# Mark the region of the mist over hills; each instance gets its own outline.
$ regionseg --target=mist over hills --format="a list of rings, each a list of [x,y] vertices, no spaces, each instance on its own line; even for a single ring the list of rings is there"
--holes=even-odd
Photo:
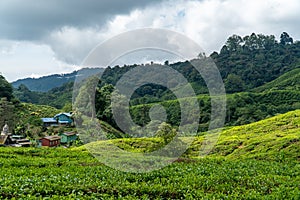
[[[55,74],[38,78],[30,78],[20,79],[11,83],[14,88],[18,88],[22,84],[26,86],[29,90],[39,92],[46,92],[54,88],[59,87],[66,83],[75,81],[76,78],[78,73],[83,73],[89,75],[91,75],[97,73],[103,69],[100,68],[84,68],[79,70],[64,74]]]

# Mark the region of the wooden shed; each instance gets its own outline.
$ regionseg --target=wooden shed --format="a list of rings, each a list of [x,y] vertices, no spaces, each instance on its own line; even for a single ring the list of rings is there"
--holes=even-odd
[[[60,133],[59,135],[61,138],[61,143],[70,143],[76,140],[77,139],[77,135],[76,132],[68,132],[64,133]]]
[[[51,147],[60,145],[60,143],[61,137],[56,135],[54,136],[47,136],[43,138],[40,139],[41,143],[42,146],[46,146]]]

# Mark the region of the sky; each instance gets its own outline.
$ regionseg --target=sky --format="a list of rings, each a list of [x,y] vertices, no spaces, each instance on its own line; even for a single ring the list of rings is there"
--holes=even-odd
[[[171,30],[185,35],[200,45],[207,54],[220,50],[230,35],[237,34],[243,36],[254,32],[268,35],[273,34],[278,39],[281,33],[285,31],[297,41],[300,37],[300,0],[294,0],[204,0],[50,0],[0,0],[0,73],[10,82],[22,78],[40,76],[59,73],[67,73],[81,68],[81,64],[86,56],[99,44],[121,33],[142,28],[161,28]]]

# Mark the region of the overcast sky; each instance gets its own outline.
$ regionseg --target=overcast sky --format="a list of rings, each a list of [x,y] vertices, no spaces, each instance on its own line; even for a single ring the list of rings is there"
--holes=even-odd
[[[300,0],[294,0],[192,0],[82,0],[0,0],[0,72],[10,81],[26,77],[36,77],[49,74],[70,72],[79,68],[82,61],[96,45],[120,33],[139,28],[151,27],[156,28],[163,28],[176,31],[189,37],[200,45],[208,54],[214,51],[219,51],[226,40],[231,34],[246,35],[253,33],[272,34],[278,38],[283,31],[287,32],[296,40],[300,38]]]

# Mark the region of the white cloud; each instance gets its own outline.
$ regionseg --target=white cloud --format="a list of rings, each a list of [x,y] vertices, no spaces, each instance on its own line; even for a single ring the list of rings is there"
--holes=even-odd
[[[91,26],[73,26],[74,21],[69,25],[65,25],[59,29],[53,29],[51,33],[45,35],[34,44],[18,48],[20,53],[14,55],[14,60],[9,66],[18,66],[21,70],[17,70],[24,76],[28,74],[45,74],[46,69],[42,66],[48,66],[56,71],[67,69],[74,69],[68,66],[79,65],[92,49],[98,44],[120,33],[134,29],[147,27],[160,28],[164,28],[176,31],[186,35],[195,41],[208,53],[215,51],[219,51],[222,46],[230,35],[235,34],[244,35],[253,33],[273,34],[278,37],[284,31],[288,32],[294,39],[300,38],[300,33],[298,24],[300,24],[300,1],[296,0],[267,0],[263,1],[259,0],[204,0],[200,1],[192,0],[188,1],[180,0],[168,0],[131,10],[128,14],[116,15],[112,18],[108,19],[104,26],[102,21]],[[0,60],[1,69],[8,66],[9,54],[16,50],[6,43],[0,49],[1,57],[7,56],[4,60]],[[40,64],[35,64],[37,58]],[[65,67],[58,67],[54,65],[60,65]],[[41,48],[45,50],[40,52]],[[55,61],[51,60],[53,56]],[[24,52],[20,52],[23,48]]]
[[[112,19],[108,21],[104,27],[96,27],[85,29],[80,29],[72,27],[64,27],[59,31],[53,32],[46,41],[52,48],[59,58],[70,63],[74,63],[78,64],[88,53],[92,49],[98,44],[103,41],[125,31],[140,28],[150,27],[157,28],[165,28],[183,33],[198,43],[208,53],[219,50],[229,36],[233,34],[245,35],[254,32],[266,34],[274,34],[278,36],[284,31],[290,32],[292,36],[300,37],[299,33],[295,31],[295,22],[300,21],[299,11],[300,9],[300,1],[294,0],[281,1],[279,0],[268,0],[264,1],[258,0],[249,1],[243,0],[217,0],[189,1],[177,0],[175,1],[163,1],[162,3],[149,6],[143,9],[137,9],[132,11],[127,15],[117,15]]]
[[[72,65],[67,64],[56,59],[52,50],[49,46],[45,45],[36,44],[29,42],[10,42],[6,41],[4,46],[4,43],[0,43],[0,46],[7,49],[9,53],[0,53],[0,60],[1,66],[0,71],[9,81],[13,81],[20,78],[30,77],[40,75],[47,75],[55,73],[60,73],[73,71],[76,67]]]

